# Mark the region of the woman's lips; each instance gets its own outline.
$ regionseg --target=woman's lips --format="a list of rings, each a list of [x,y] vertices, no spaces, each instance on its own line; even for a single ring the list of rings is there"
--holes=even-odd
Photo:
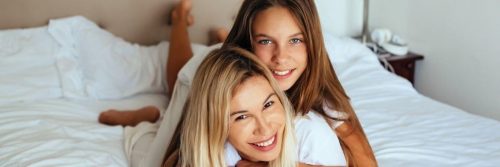
[[[291,69],[289,70],[272,70],[273,75],[275,79],[285,79],[291,76],[295,69]]]
[[[274,135],[274,136],[267,140],[261,142],[251,143],[250,144],[252,147],[260,151],[266,152],[271,150],[274,149],[277,143],[277,134]]]

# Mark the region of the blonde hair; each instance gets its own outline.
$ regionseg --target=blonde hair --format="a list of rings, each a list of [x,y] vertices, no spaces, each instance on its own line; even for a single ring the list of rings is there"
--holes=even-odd
[[[180,140],[177,144],[180,152],[180,166],[185,167],[226,166],[224,145],[228,137],[230,112],[230,102],[236,88],[248,78],[256,76],[262,76],[268,81],[284,107],[285,111],[285,128],[283,133],[281,152],[278,158],[268,163],[270,166],[281,167],[293,167],[298,165],[294,130],[292,122],[293,116],[293,109],[286,96],[279,88],[278,84],[274,80],[272,75],[265,65],[258,61],[254,55],[243,49],[232,47],[224,47],[210,53],[201,64],[197,71],[193,81],[189,99],[185,107],[180,130],[176,132]],[[172,144],[177,145],[174,140]]]

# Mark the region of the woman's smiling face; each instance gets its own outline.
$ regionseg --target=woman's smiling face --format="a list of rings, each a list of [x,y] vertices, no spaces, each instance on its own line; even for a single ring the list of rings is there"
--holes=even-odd
[[[299,27],[296,20],[288,10],[288,9],[281,7],[271,7],[258,13],[253,21],[252,30],[252,45],[253,51],[260,60],[263,61],[272,72],[274,77],[278,82],[281,89],[283,90],[287,90],[292,87],[307,67],[307,48],[304,40],[304,35],[302,31]]]
[[[242,83],[235,89],[234,94],[231,100],[229,128],[229,135],[228,140],[236,149],[243,158],[252,161],[270,161],[276,159],[280,155],[283,138],[283,133],[285,125],[285,111],[281,102],[269,83],[263,76],[255,76],[249,78]]]

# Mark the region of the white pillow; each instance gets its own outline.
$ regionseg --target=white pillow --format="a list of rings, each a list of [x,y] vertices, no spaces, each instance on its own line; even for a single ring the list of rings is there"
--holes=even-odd
[[[54,20],[51,20],[49,24],[49,31],[65,50],[69,50],[63,55],[58,55],[57,60],[63,91],[64,97],[75,98],[112,99],[118,99],[127,97],[142,93],[164,93],[166,88],[165,75],[165,67],[168,49],[168,43],[163,42],[156,46],[147,47],[133,44],[115,36],[109,32],[100,28],[94,23],[83,17],[78,16]]]
[[[25,101],[41,99],[47,99],[60,98],[62,95],[57,70],[55,64],[55,55],[62,51],[58,44],[50,35],[47,30],[47,26],[34,28],[5,30],[0,31],[0,103],[7,103],[19,101]]]
[[[338,37],[327,31],[324,31],[324,36],[325,46],[329,55],[331,63],[335,66],[339,66],[343,67],[350,66],[352,62],[361,59],[366,59],[366,61],[373,63],[379,66],[379,63],[377,59],[375,54],[364,45],[360,42],[354,39],[347,37]]]

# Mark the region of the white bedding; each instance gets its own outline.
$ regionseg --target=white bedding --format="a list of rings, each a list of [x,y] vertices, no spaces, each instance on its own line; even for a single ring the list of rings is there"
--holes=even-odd
[[[41,100],[34,102],[22,102],[0,105],[0,166],[128,166],[128,161],[124,152],[123,128],[120,126],[108,126],[97,123],[97,118],[100,111],[111,108],[126,109],[134,109],[149,105],[154,105],[161,109],[166,107],[167,98],[162,95],[140,95],[133,98],[113,101],[102,101],[86,100],[74,101],[59,99],[45,100]]]
[[[123,110],[137,109],[149,105],[157,106],[161,111],[166,108],[168,99],[164,94],[164,83],[167,43],[148,47],[131,44],[109,33],[82,17],[71,17],[52,21],[48,26],[26,29],[0,30],[0,166],[130,166],[125,152],[125,142],[130,142],[129,138],[124,138],[124,129],[119,126],[113,127],[102,125],[97,122],[100,111],[113,108]],[[82,61],[91,59],[92,63],[83,64]]]
[[[18,101],[31,101],[41,99],[49,99],[62,97],[62,93],[60,88],[60,84],[58,80],[57,68],[54,66],[55,62],[55,55],[60,52],[57,42],[50,36],[46,26],[34,28],[7,30],[0,31],[0,104],[8,103]]]
[[[380,166],[403,166],[407,167],[412,166],[418,167],[425,166],[447,167],[464,166],[472,166],[491,167],[500,165],[500,121],[474,115],[426,97],[415,91],[410,83],[404,79],[388,72],[381,67],[374,55],[363,48],[357,42],[347,39],[330,39],[330,49],[332,60],[338,57],[344,62],[336,62],[337,72],[349,96],[367,135]],[[340,58],[337,54],[343,54]]]

